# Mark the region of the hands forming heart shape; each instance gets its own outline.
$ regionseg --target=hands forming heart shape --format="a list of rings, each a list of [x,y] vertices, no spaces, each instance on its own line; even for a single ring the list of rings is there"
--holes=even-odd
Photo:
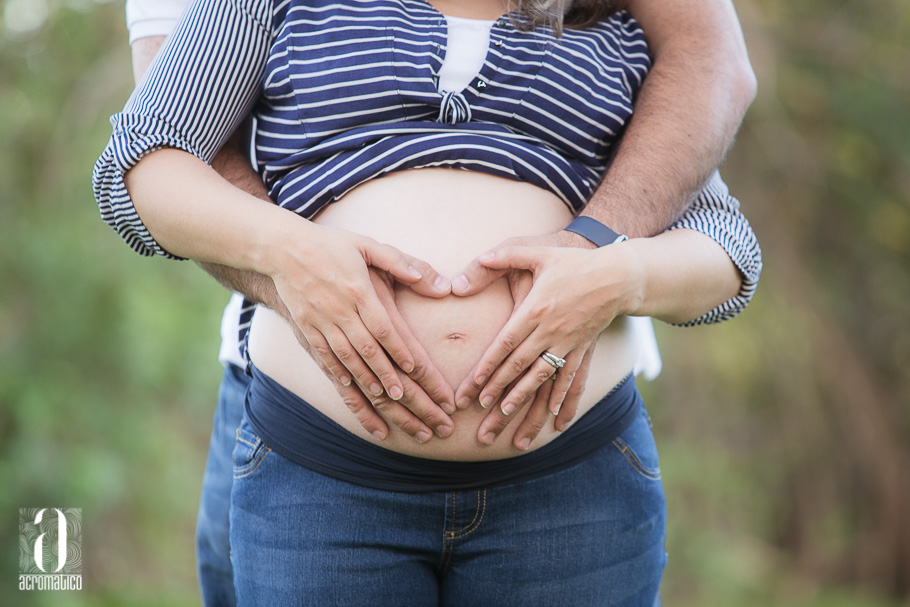
[[[451,435],[455,427],[450,414],[478,403],[490,411],[478,429],[478,442],[490,446],[523,406],[531,406],[512,439],[515,448],[526,451],[553,414],[557,430],[564,430],[574,416],[586,380],[596,339],[617,315],[635,310],[629,259],[604,259],[621,247],[586,250],[575,236],[566,232],[511,239],[475,259],[451,282],[425,263],[371,239],[342,231],[328,230],[322,254],[328,256],[321,274],[273,279],[283,300],[303,303],[290,311],[299,340],[334,383],[339,394],[364,428],[383,441],[392,423],[421,443]],[[476,295],[502,276],[507,276],[515,304],[511,317],[454,393],[396,309],[394,291],[396,281],[427,297]],[[540,356],[544,351],[565,359],[565,366],[559,370]],[[348,302],[338,299],[338,292],[351,294]],[[338,246],[345,240],[351,247]]]

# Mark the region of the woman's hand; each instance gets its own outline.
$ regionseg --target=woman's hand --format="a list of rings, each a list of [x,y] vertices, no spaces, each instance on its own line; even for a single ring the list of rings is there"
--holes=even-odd
[[[547,412],[557,414],[556,427],[562,431],[574,415],[587,373],[593,342],[617,315],[634,312],[641,300],[642,284],[641,269],[628,249],[619,244],[595,250],[528,245],[533,239],[513,239],[479,257],[475,263],[486,270],[481,272],[473,263],[465,272],[469,287],[465,289],[456,278],[454,291],[459,295],[470,295],[482,289],[494,279],[508,272],[517,306],[511,317],[469,375],[456,391],[456,403],[462,407],[478,398],[485,408],[499,401],[500,406],[492,411],[479,429],[478,440],[490,445],[515,411],[530,402],[535,404],[512,441],[518,449],[526,449],[543,426]],[[545,351],[566,359],[565,367],[557,370],[540,357]],[[538,389],[555,373],[557,379],[546,389],[550,397],[542,402]]]
[[[450,435],[455,428],[451,418],[441,412],[437,402],[450,403],[454,401],[452,390],[437,369],[432,364],[427,354],[413,336],[397,309],[394,298],[393,282],[385,272],[370,268],[370,277],[380,300],[389,313],[393,323],[415,355],[415,368],[409,376],[399,369],[395,369],[404,388],[404,395],[399,402],[394,401],[386,395],[367,397],[355,383],[342,384],[310,346],[298,328],[292,324],[298,340],[332,382],[345,404],[355,415],[359,423],[379,440],[384,440],[389,432],[388,422],[398,427],[421,443],[427,442],[435,433],[444,438]],[[455,411],[449,404],[449,414]],[[283,314],[288,321],[286,308]]]
[[[414,355],[415,363],[414,368],[408,375],[397,369],[404,391],[403,397],[397,402],[384,395],[370,399],[369,413],[380,419],[384,418],[422,443],[428,441],[434,432],[441,437],[446,438],[454,431],[454,423],[448,415],[455,412],[453,391],[421,345],[413,335],[397,308],[394,295],[394,281],[389,274],[372,267],[369,270],[372,283],[381,302],[389,314],[394,327],[401,335],[407,346]]]
[[[406,284],[422,295],[441,298],[450,292],[449,282],[427,264],[372,239],[334,228],[307,223],[303,235],[298,230],[302,224],[296,223],[288,239],[278,235],[268,256],[268,272],[300,338],[319,362],[345,387],[356,382],[367,396],[389,414],[392,423],[405,422],[404,430],[416,436],[427,428],[409,418],[406,423],[399,409],[387,406],[384,394],[392,401],[406,400],[414,412],[442,435],[452,423],[444,410],[454,411],[454,395],[394,309],[395,321],[377,292],[377,284],[391,285],[393,279]],[[385,434],[386,430],[362,408],[357,416],[370,431]],[[371,268],[380,280],[375,283],[370,273]],[[410,381],[397,368],[412,376]]]

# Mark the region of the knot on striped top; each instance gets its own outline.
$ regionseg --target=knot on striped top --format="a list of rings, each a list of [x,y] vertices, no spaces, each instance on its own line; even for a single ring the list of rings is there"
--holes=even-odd
[[[439,113],[436,122],[453,125],[457,123],[470,122],[472,114],[470,105],[461,92],[445,92],[440,107]]]

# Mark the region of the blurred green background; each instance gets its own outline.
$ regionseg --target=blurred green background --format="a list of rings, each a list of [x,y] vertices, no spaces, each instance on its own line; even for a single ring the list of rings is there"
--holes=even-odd
[[[764,247],[765,271],[752,307],[734,323],[695,329],[658,328],[666,369],[656,383],[643,385],[660,446],[670,517],[664,599],[666,606],[910,606],[910,336],[910,1],[738,0],[737,5],[761,89],[723,171],[733,191],[740,197]],[[106,118],[121,107],[132,85],[122,3],[91,0],[4,0],[0,13],[0,605],[198,605],[193,550],[195,513],[220,369],[216,359],[219,320],[226,293],[192,264],[136,257],[99,219],[89,184],[91,168],[111,132]],[[84,591],[80,592],[18,592],[18,508],[59,505],[83,508]]]

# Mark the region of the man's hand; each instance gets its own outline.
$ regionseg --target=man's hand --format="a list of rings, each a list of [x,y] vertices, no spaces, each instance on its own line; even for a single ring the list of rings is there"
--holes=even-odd
[[[563,430],[574,416],[586,380],[595,339],[617,314],[630,309],[636,290],[630,278],[635,265],[618,266],[623,260],[621,255],[611,265],[603,253],[566,248],[578,244],[594,247],[586,240],[567,231],[543,236],[511,239],[473,261],[452,284],[455,295],[472,295],[484,289],[494,280],[508,273],[516,307],[509,321],[456,392],[456,403],[461,409],[478,399],[485,408],[500,401],[480,427],[477,438],[484,444],[491,444],[508,423],[510,415],[529,402],[535,403],[512,441],[518,449],[526,449],[542,428],[548,412],[557,415],[556,428]],[[546,387],[547,398],[541,398],[538,390],[556,370],[540,356],[545,350],[566,359],[566,365],[556,373],[556,380]]]

